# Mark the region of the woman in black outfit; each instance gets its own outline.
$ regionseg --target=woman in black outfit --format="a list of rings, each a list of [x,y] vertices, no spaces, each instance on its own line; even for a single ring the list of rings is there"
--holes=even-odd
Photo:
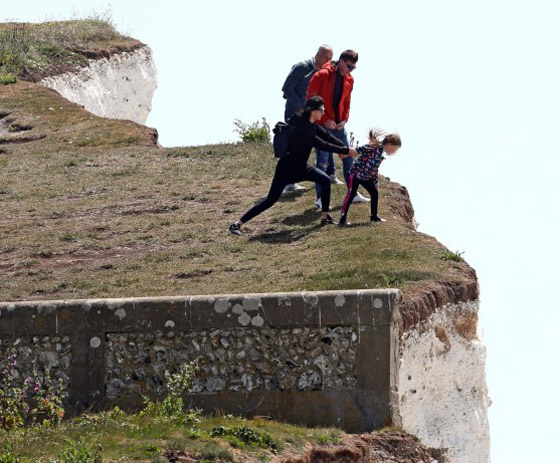
[[[274,177],[267,197],[262,201],[251,208],[243,215],[239,221],[229,225],[229,233],[241,235],[241,226],[276,203],[280,197],[286,185],[306,180],[322,185],[321,193],[322,211],[320,221],[322,225],[332,224],[333,220],[328,212],[330,203],[331,183],[330,177],[316,167],[306,165],[313,147],[323,150],[340,154],[350,154],[357,157],[355,150],[346,146],[316,123],[321,119],[325,110],[323,99],[317,95],[308,99],[302,112],[293,116],[289,122],[294,128],[288,143],[288,150],[285,156],[280,159],[277,164]]]

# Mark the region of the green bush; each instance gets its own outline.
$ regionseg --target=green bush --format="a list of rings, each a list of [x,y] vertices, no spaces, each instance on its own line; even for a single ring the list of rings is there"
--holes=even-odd
[[[10,73],[0,73],[0,84],[7,85],[11,84],[16,83],[17,79],[16,76]]]
[[[59,458],[57,463],[102,463],[102,459],[100,446],[93,443],[89,443],[82,440],[75,441],[68,441],[67,447],[59,453]]]
[[[458,251],[454,253],[449,251],[444,251],[441,256],[441,259],[447,261],[451,260],[449,261],[459,262],[463,261],[462,254],[464,254],[464,252],[460,252]]]
[[[19,463],[22,461],[20,457],[14,450],[12,445],[8,443],[4,443],[4,447],[0,452],[0,463]]]
[[[334,444],[338,444],[340,440],[339,434],[334,431],[327,434],[320,434],[316,439],[319,444],[323,445]]]
[[[257,121],[251,124],[247,124],[238,119],[233,120],[236,127],[234,131],[238,133],[242,142],[247,143],[259,142],[270,143],[271,137],[270,127],[264,116],[261,121]]]
[[[280,445],[267,433],[261,433],[245,426],[235,427],[226,427],[220,426],[212,429],[211,434],[212,437],[222,437],[229,441],[235,448],[242,448],[248,446],[266,448],[274,450],[278,450]]]
[[[150,416],[148,417],[171,419],[182,424],[191,424],[199,421],[200,410],[190,410],[185,414],[182,395],[189,392],[194,378],[198,369],[195,363],[183,364],[179,371],[169,376],[166,384],[167,394],[162,402],[154,402],[147,398],[144,398],[145,409],[140,412],[140,416]]]

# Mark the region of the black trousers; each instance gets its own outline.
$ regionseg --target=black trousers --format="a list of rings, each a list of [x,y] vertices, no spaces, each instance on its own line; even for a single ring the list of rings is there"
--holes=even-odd
[[[371,197],[371,216],[377,216],[378,208],[378,192],[374,179],[366,180],[362,180],[351,174],[349,180],[348,187],[348,191],[343,203],[341,210],[341,215],[346,215],[351,204],[357,193],[358,187],[361,185],[367,190]]]
[[[276,203],[279,199],[286,185],[305,180],[317,183],[322,186],[321,197],[323,213],[329,211],[331,188],[331,181],[328,175],[315,167],[309,167],[302,175],[291,178],[282,174],[277,171],[273,179],[270,189],[266,198],[249,209],[241,218],[241,222],[245,223],[266,210]]]

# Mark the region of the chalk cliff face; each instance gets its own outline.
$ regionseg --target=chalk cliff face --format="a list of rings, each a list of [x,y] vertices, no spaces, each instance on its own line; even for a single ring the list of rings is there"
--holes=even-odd
[[[102,117],[131,120],[141,124],[145,123],[151,110],[151,104],[153,95],[157,86],[156,69],[151,49],[147,46],[143,46],[132,51],[127,51],[102,58],[89,60],[89,65],[74,72],[69,72],[42,79],[39,83],[55,90],[68,100],[81,105],[94,114]]]
[[[420,438],[425,445],[437,448],[445,448],[452,463],[485,463],[490,461],[490,443],[487,410],[490,403],[487,392],[485,376],[485,350],[477,326],[478,300],[463,303],[447,304],[431,315],[424,321],[405,331],[401,337],[400,358],[397,362],[396,391],[394,421],[407,432]]]
[[[490,442],[487,412],[490,402],[486,385],[485,368],[486,349],[483,343],[478,322],[479,298],[479,288],[476,273],[466,262],[458,262],[456,268],[458,277],[454,282],[434,281],[406,291],[393,313],[392,358],[393,369],[391,373],[392,419],[394,425],[421,439],[424,445],[445,450],[451,463],[486,463],[490,461]],[[389,181],[387,193],[400,198],[400,205],[393,212],[405,222],[411,229],[415,229],[414,210],[406,188]],[[433,238],[434,246],[442,246]]]

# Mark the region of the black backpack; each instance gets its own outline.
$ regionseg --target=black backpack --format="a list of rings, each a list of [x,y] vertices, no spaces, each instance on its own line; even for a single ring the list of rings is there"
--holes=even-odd
[[[278,122],[273,129],[274,136],[273,137],[273,145],[274,153],[275,157],[280,158],[284,157],[288,151],[289,140],[294,130],[294,126],[288,123],[284,122]]]

